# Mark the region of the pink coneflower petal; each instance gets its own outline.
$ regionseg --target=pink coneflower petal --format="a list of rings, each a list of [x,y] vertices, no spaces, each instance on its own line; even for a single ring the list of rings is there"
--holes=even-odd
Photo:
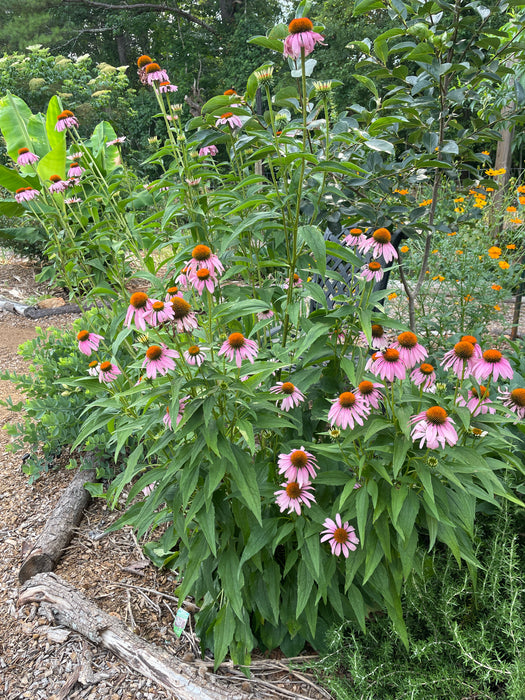
[[[15,194],[15,198],[16,202],[21,203],[26,201],[30,201],[39,195],[39,191],[31,187],[23,187],[16,190]]]
[[[371,251],[373,259],[376,259],[382,257],[386,264],[398,258],[398,254],[397,251],[390,241],[391,241],[391,234],[389,230],[385,228],[380,228],[375,230],[370,238],[366,238],[358,244],[358,249],[362,254],[366,254]]]
[[[211,145],[203,147],[199,150],[198,154],[200,157],[209,156],[216,156],[218,153],[218,149],[215,145],[211,144]]]
[[[349,525],[348,521],[342,523],[341,517],[338,512],[335,517],[335,521],[327,517],[322,525],[326,528],[321,533],[321,542],[329,542],[331,548],[332,554],[338,556],[342,553],[347,559],[351,551],[355,551],[359,542],[358,538],[353,527]]]
[[[179,333],[190,333],[198,327],[198,321],[195,312],[191,310],[190,304],[184,299],[178,296],[171,297],[171,302],[173,313],[173,320],[175,323]]]
[[[487,388],[483,386],[480,386],[480,390],[474,387],[469,390],[467,396],[467,400],[461,395],[458,396],[456,400],[457,405],[467,407],[474,417],[486,413],[494,414],[496,410],[489,396],[489,392]]]
[[[153,299],[150,299],[151,303],[151,309],[145,313],[144,318],[148,324],[154,327],[174,318],[173,305],[171,301],[161,301]]]
[[[196,270],[190,270],[188,277],[189,280],[199,295],[202,295],[205,289],[212,294],[218,281],[216,276],[207,268],[202,267]]]
[[[433,366],[427,363],[423,363],[420,367],[413,370],[410,375],[410,378],[417,388],[422,387],[423,391],[431,393],[435,393],[436,389],[435,386],[436,374]]]
[[[513,371],[509,361],[504,358],[500,351],[493,349],[484,351],[481,357],[474,361],[472,373],[478,382],[488,379],[490,376],[494,381],[500,377],[504,379],[512,379],[513,375]]]
[[[231,334],[221,347],[217,355],[222,355],[224,354],[229,361],[235,360],[238,368],[240,368],[243,359],[247,359],[252,364],[253,364],[258,352],[258,346],[256,342],[246,338],[240,333],[235,332]]]
[[[300,57],[303,50],[306,57],[312,53],[317,43],[323,44],[324,38],[323,36],[313,31],[313,23],[308,18],[305,17],[292,20],[289,25],[289,30],[290,34],[285,38],[283,50],[284,57],[288,57],[296,60]]]
[[[103,340],[103,336],[84,330],[81,330],[77,335],[78,342],[80,351],[87,356],[90,356],[93,351],[97,351],[99,347],[100,341]]]
[[[236,115],[230,112],[228,112],[221,115],[216,121],[215,125],[216,127],[222,125],[228,124],[232,128],[242,128],[242,122],[240,118]]]
[[[270,388],[270,392],[277,394],[284,395],[284,398],[281,403],[280,408],[283,410],[288,411],[298,405],[306,399],[303,394],[292,382],[277,382],[277,384]]]
[[[399,351],[393,348],[388,348],[381,353],[374,353],[375,360],[366,368],[375,375],[392,382],[396,378],[401,380],[405,379],[406,373],[406,367],[400,357]]]
[[[503,404],[517,415],[518,419],[523,420],[525,417],[525,388],[516,388],[512,390],[500,390],[498,387],[498,391],[501,395],[501,399]]]
[[[333,401],[333,404],[328,414],[328,419],[333,427],[335,425],[344,429],[348,427],[353,430],[355,423],[363,425],[371,410],[369,403],[364,400],[360,394],[355,394],[351,392],[343,392],[338,398]]]
[[[454,421],[450,418],[445,410],[438,406],[434,406],[410,418],[410,423],[414,424],[411,434],[412,439],[416,441],[420,440],[420,448],[424,448],[425,441],[428,449],[437,449],[440,445],[443,449],[446,443],[451,446],[456,444],[458,440],[458,436],[453,426]]]
[[[130,299],[130,304],[128,308],[124,322],[124,325],[129,327],[133,321],[138,329],[144,331],[146,330],[145,319],[146,317],[152,309],[152,302],[148,295],[142,292],[135,292]]]
[[[59,132],[63,131],[68,128],[75,128],[79,126],[78,121],[70,110],[64,110],[58,115],[57,120],[55,127],[55,130]]]
[[[157,373],[164,376],[169,371],[175,369],[175,363],[172,358],[178,358],[180,354],[176,351],[168,348],[162,343],[159,345],[152,345],[147,349],[146,354],[142,367],[146,367],[146,376],[151,379],[156,379]]]
[[[362,278],[367,282],[378,282],[382,279],[384,275],[384,271],[380,263],[376,261],[372,261],[367,263],[360,269],[358,274]]]
[[[382,384],[372,382],[367,380],[362,380],[354,392],[357,397],[361,397],[365,403],[369,405],[371,408],[380,409],[380,404],[384,398],[382,392],[379,390],[383,388]]]
[[[17,165],[22,166],[31,165],[37,162],[39,158],[36,154],[32,153],[28,148],[25,147],[18,150]]]
[[[443,357],[441,364],[445,370],[452,369],[458,378],[467,378],[472,372],[476,361],[474,345],[467,341],[461,341],[455,344],[454,348],[446,353]]]
[[[393,348],[398,350],[401,361],[404,363],[407,369],[411,369],[418,363],[423,361],[428,355],[427,350],[421,345],[418,342],[417,336],[413,333],[409,331],[398,335],[397,341],[392,344]]]
[[[207,245],[201,244],[195,246],[192,252],[192,257],[186,264],[186,269],[182,272],[188,276],[195,275],[199,269],[207,269],[211,274],[216,276],[220,273],[224,272],[224,267],[217,255],[215,255]],[[177,284],[182,285],[177,279]]]
[[[297,516],[301,514],[301,505],[311,508],[311,502],[315,502],[315,497],[311,492],[313,488],[310,482],[306,481],[301,484],[295,481],[289,481],[281,484],[282,489],[273,493],[276,497],[276,503],[280,508],[280,513],[288,509],[288,513],[296,512]]]
[[[315,457],[305,450],[302,446],[299,450],[293,450],[288,454],[281,453],[278,458],[278,464],[279,474],[283,474],[288,481],[294,481],[301,485],[308,482],[310,478],[314,479],[318,468]]]
[[[203,362],[206,358],[206,354],[203,349],[196,345],[192,345],[183,354],[185,360],[191,365],[195,365],[199,367]]]
[[[99,382],[104,383],[111,383],[117,376],[121,374],[121,372],[117,366],[108,361],[104,361],[98,365],[98,376]]]

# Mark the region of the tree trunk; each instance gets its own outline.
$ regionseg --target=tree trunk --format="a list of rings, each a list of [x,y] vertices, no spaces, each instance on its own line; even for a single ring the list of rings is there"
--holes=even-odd
[[[48,519],[42,532],[24,561],[19,572],[19,583],[24,583],[36,574],[52,571],[72,538],[75,530],[82,518],[84,510],[90,500],[90,494],[84,489],[84,483],[96,480],[96,470],[93,468],[77,472],[68,486],[63,493],[57,505]]]
[[[207,671],[207,667],[197,662],[193,664],[185,663],[135,635],[119,620],[103,611],[68,583],[53,573],[45,573],[37,575],[23,585],[18,602],[22,605],[33,602],[38,602],[50,608],[56,622],[81,634],[94,643],[110,650],[126,663],[129,667],[174,693],[179,700],[248,700],[248,696],[244,693],[232,688],[223,689],[217,682],[217,677]]]
[[[117,49],[118,53],[119,63],[121,66],[128,65],[127,54],[127,40],[125,34],[121,34],[116,37]]]

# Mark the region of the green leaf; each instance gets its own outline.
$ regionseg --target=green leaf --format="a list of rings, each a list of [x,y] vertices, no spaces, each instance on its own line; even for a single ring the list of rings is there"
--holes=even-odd
[[[352,15],[356,17],[360,16],[370,11],[378,9],[383,9],[386,5],[380,0],[359,0],[354,4],[354,9]]]
[[[326,243],[323,234],[319,228],[315,226],[307,225],[298,227],[298,239],[300,243],[305,243],[313,255],[317,268],[323,276],[326,272]]]
[[[405,500],[408,495],[408,488],[403,484],[400,488],[391,488],[391,504],[392,522],[395,527],[400,512]]]
[[[375,84],[371,79],[366,76],[358,74],[353,74],[352,77],[359,82],[364,85],[373,93],[376,98],[379,98],[379,94],[377,88]]]
[[[261,504],[259,488],[255,475],[253,463],[245,454],[240,464],[235,461],[230,461],[230,471],[233,483],[238,489],[243,499],[247,506],[255,516],[262,526],[261,511]]]
[[[19,175],[17,171],[0,164],[0,185],[11,192],[15,192],[17,189],[31,185],[31,181],[30,180]]]
[[[362,487],[357,491],[356,500],[356,510],[359,536],[362,548],[364,546],[365,542],[366,525],[368,517],[369,497],[366,489]]]
[[[353,583],[348,590],[348,599],[349,601],[357,621],[364,634],[366,631],[365,613],[366,613],[364,601],[361,592]]]
[[[216,671],[226,656],[229,647],[233,640],[236,626],[235,618],[230,605],[227,602],[220,610],[215,620],[213,627],[213,637],[214,643],[213,647],[214,657],[214,670]]]
[[[388,141],[382,139],[373,138],[364,141],[365,145],[371,149],[375,151],[386,152],[390,154],[390,155],[394,155],[394,146]]]
[[[381,37],[377,37],[374,42],[374,50],[377,56],[383,64],[386,64],[388,59],[389,53],[388,44],[386,40]]]
[[[223,590],[237,617],[242,621],[243,615],[243,605],[241,592],[243,577],[240,568],[240,562],[234,547],[229,546],[222,550],[218,559],[218,572],[220,577]]]
[[[257,35],[247,40],[247,43],[249,43],[278,52],[279,54],[283,54],[284,48],[284,42],[278,39],[274,38],[271,39],[261,35]]]
[[[50,176],[54,174],[58,175],[64,180],[66,176],[66,131],[58,132],[55,128],[57,121],[58,114],[62,111],[58,97],[53,96],[49,103],[46,115],[46,131],[47,137],[51,150],[38,162],[37,169],[39,176],[44,180],[49,180]]]
[[[406,437],[397,435],[395,439],[392,460],[393,475],[394,479],[397,478],[399,472],[405,463],[406,455],[411,443]]]
[[[32,114],[31,110],[24,101],[20,98],[8,92],[0,101],[0,129],[6,142],[6,146],[9,157],[16,163],[17,160],[19,148],[27,147],[31,149],[32,145],[30,136],[28,131],[27,124]]]
[[[308,602],[314,581],[314,579],[303,559],[301,559],[297,571],[297,601],[295,615],[297,619],[299,617],[306,606]]]

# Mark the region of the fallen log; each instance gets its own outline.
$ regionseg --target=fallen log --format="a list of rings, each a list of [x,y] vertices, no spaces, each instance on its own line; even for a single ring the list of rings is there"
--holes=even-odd
[[[73,536],[75,528],[79,525],[84,510],[90,499],[90,495],[84,487],[85,482],[95,481],[96,475],[95,468],[77,472],[68,486],[64,491],[57,505],[48,519],[43,530],[23,562],[19,572],[19,583],[24,583],[29,579],[39,573],[52,571]]]
[[[22,605],[33,602],[39,602],[50,609],[56,623],[76,631],[94,643],[110,650],[131,668],[175,694],[178,700],[247,700],[250,696],[242,692],[229,688],[224,691],[217,682],[217,677],[207,671],[206,665],[197,662],[192,664],[181,661],[154,645],[143,640],[128,629],[122,622],[106,613],[89,600],[71,585],[53,573],[42,573],[34,576],[22,586],[18,603]]]

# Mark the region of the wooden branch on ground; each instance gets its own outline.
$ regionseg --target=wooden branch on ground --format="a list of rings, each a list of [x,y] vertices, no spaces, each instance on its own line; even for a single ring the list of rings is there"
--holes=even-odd
[[[37,602],[50,607],[56,622],[79,633],[94,643],[110,650],[131,668],[175,694],[179,700],[247,700],[251,696],[230,688],[224,691],[217,682],[217,677],[209,673],[204,665],[184,663],[163,650],[133,634],[123,623],[103,611],[68,583],[53,573],[42,573],[33,577],[22,586],[19,599],[19,605]]]
[[[57,505],[48,519],[43,530],[25,559],[19,572],[19,583],[24,583],[33,576],[39,573],[52,571],[73,536],[75,528],[79,525],[85,508],[90,500],[90,495],[84,487],[85,482],[93,482],[96,478],[96,471],[94,468],[77,472],[68,486],[64,491]]]

